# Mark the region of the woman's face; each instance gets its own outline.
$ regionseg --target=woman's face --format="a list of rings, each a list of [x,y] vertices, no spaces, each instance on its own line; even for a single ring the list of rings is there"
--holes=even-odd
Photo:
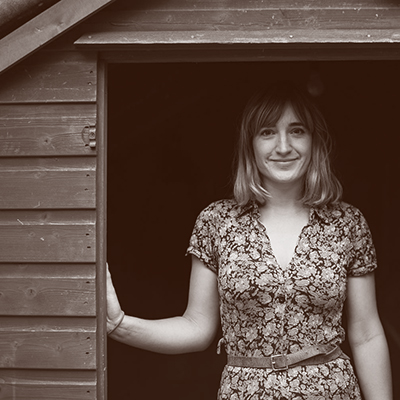
[[[296,115],[292,107],[289,104],[284,110],[280,118],[275,126],[265,126],[256,134],[253,140],[253,146],[256,163],[263,182],[264,188],[268,190],[269,185],[286,184],[297,184],[302,183],[311,158],[312,146],[312,138],[311,134]]]

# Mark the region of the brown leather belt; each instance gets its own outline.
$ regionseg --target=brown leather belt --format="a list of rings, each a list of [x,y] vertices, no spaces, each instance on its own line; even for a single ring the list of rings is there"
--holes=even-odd
[[[269,357],[255,357],[237,356],[227,355],[227,365],[235,367],[239,367],[262,368],[271,369],[275,371],[281,371],[286,370],[290,367],[309,365],[314,365],[328,362],[340,357],[348,359],[348,356],[344,354],[339,346],[333,345],[325,345],[321,344],[305,348],[295,353],[285,355],[281,354],[273,355]]]

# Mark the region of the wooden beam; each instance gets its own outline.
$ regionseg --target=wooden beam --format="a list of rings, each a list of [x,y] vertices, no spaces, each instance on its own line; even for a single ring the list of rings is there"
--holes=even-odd
[[[116,0],[92,0],[88,1],[74,0],[62,0],[57,3],[5,37],[0,42],[0,73],[4,71],[56,38],[96,12],[115,1]]]
[[[11,31],[16,29],[54,4],[59,0],[2,0],[0,11],[0,38],[10,33]]]
[[[174,45],[189,46],[252,45],[293,45],[304,44],[308,45],[329,44],[400,44],[400,29],[379,29],[357,30],[346,29],[340,30],[336,29],[322,30],[297,29],[287,30],[244,31],[164,31],[152,32],[146,31],[108,32],[87,33],[74,42],[76,46],[102,50],[112,50],[133,49],[145,46],[167,46],[171,47]]]
[[[166,46],[162,48],[155,46],[150,48],[145,46],[131,51],[105,51],[100,53],[100,58],[106,62],[113,63],[166,63],[205,62],[257,62],[327,61],[342,61],[379,60],[383,61],[400,60],[400,44],[386,44],[366,45],[360,44],[358,45],[292,45],[260,46],[254,45],[240,46],[231,46],[227,45],[218,47],[196,46],[189,48]]]
[[[96,272],[97,336],[96,340],[97,348],[97,391],[98,395],[97,400],[107,400],[107,345],[106,322],[106,273],[105,269],[107,258],[107,170],[107,125],[108,95],[107,88],[108,76],[107,63],[101,61],[98,65],[98,96],[97,107],[98,123],[97,140],[99,149],[97,159],[96,175],[97,179],[96,186],[98,190],[96,194],[96,210],[97,214],[96,223],[96,249],[97,265]]]
[[[87,22],[82,24],[83,32],[118,31],[255,31],[271,30],[272,31],[289,29],[310,30],[347,29],[351,30],[374,29],[399,29],[400,6],[368,7],[367,4],[361,7],[349,7],[343,4],[338,4],[338,0],[334,2],[334,6],[323,5],[319,8],[314,1],[307,7],[291,0],[281,0],[281,5],[274,7],[271,1],[260,3],[252,7],[249,1],[242,1],[242,5],[236,4],[236,8],[229,0],[229,5],[224,1],[214,1],[206,6],[203,2],[196,7],[189,6],[189,2],[180,0],[181,4],[175,7],[171,6],[170,1],[159,2],[156,7],[148,5],[140,10],[135,0],[130,8],[117,10],[113,6],[105,13],[100,13]]]
[[[182,9],[192,9],[196,10],[201,9],[205,10],[218,9],[262,9],[272,8],[285,10],[286,9],[298,9],[302,8],[307,9],[338,8],[349,9],[398,7],[398,0],[334,0],[336,1],[328,0],[270,0],[266,1],[262,0],[228,0],[170,0],[166,1],[152,0],[119,0],[113,7],[113,11],[140,10],[152,10],[152,9],[172,11]]]
[[[400,30],[303,30],[297,29],[287,30],[246,31],[184,31],[162,32],[100,32],[84,35],[74,43],[80,48],[101,51],[101,58],[109,62],[155,62],[258,61],[353,60],[396,60],[400,59]]]

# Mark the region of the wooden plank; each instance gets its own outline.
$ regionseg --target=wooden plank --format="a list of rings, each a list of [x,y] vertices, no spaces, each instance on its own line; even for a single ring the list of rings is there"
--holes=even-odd
[[[0,156],[31,156],[96,155],[96,150],[90,147],[88,138],[85,132],[85,126],[96,125],[96,103],[90,103],[78,104],[74,103],[66,103],[62,104],[20,104],[0,105]]]
[[[98,91],[99,95],[98,104],[98,114],[104,117],[99,121],[98,132],[98,140],[99,150],[98,159],[97,182],[98,192],[96,198],[97,223],[96,232],[97,276],[96,282],[97,304],[97,336],[96,340],[97,346],[97,370],[98,400],[107,400],[107,332],[106,328],[107,320],[106,309],[107,311],[106,296],[106,270],[105,268],[107,260],[107,158],[107,142],[108,110],[108,71],[106,62],[99,61],[98,70],[99,77],[98,84]]]
[[[56,370],[3,369],[0,372],[0,399],[7,399],[52,400],[96,400],[96,378],[95,371],[85,370],[74,371]]]
[[[10,158],[2,159],[0,165],[0,185],[2,189],[0,193],[0,209],[32,208],[36,209],[45,208],[95,208],[95,201],[96,159],[92,157],[74,157],[72,158]]]
[[[46,368],[51,369],[55,368],[64,369],[95,369],[95,350],[94,335],[90,338],[86,332],[48,332],[45,330],[38,332],[19,332],[13,330],[6,332],[0,332],[0,367],[15,368]]]
[[[161,2],[157,0],[135,0],[133,3],[132,0],[119,0],[109,7],[106,12],[108,14],[113,11],[144,10],[151,10],[155,9],[162,10],[169,10],[192,9],[196,10],[213,9],[263,9],[274,8],[291,9],[295,8],[299,9],[340,8],[372,8],[376,9],[381,8],[395,7],[399,5],[397,0],[334,0],[299,0],[295,1],[291,0],[270,0],[267,2],[263,0],[231,0],[228,2],[225,0],[170,0]],[[105,12],[100,12],[94,18],[105,16]]]
[[[96,0],[83,2],[80,0],[62,0],[60,1],[5,37],[0,42],[0,53],[2,56],[0,59],[0,73],[4,71],[60,35],[93,14],[114,1],[115,0]]]
[[[87,211],[79,210],[67,211],[63,210],[57,211],[35,211],[17,210],[15,211],[0,211],[0,262],[69,262],[74,263],[95,261],[95,211]]]
[[[6,317],[0,317],[0,368],[57,369],[96,369],[96,353],[95,318],[42,318],[26,317],[22,318]]]
[[[50,277],[55,279],[58,278],[62,279],[67,278],[81,280],[94,280],[96,276],[96,268],[95,264],[66,264],[58,263],[56,264],[0,264],[0,273],[2,278],[26,278],[45,279]]]
[[[400,25],[399,21],[400,15],[400,7],[371,8],[357,7],[337,7],[317,8],[313,6],[309,7],[272,7],[268,5],[251,8],[247,5],[236,8],[230,7],[216,7],[207,8],[203,4],[199,7],[188,9],[170,9],[164,10],[163,7],[152,9],[145,7],[139,10],[135,8],[113,12],[108,12],[106,18],[102,14],[89,20],[85,25],[88,32],[111,31],[197,31],[215,31],[228,30],[251,31],[291,29],[311,30],[348,29],[353,30],[366,29],[398,29]]]
[[[3,37],[26,22],[39,14],[59,0],[4,0],[1,2],[0,15],[0,37]]]
[[[227,31],[212,32],[208,31],[178,32],[173,31],[163,32],[105,32],[85,34],[74,43],[78,46],[96,48],[104,50],[128,50],[148,46],[155,50],[158,46],[167,47],[186,46],[194,50],[196,46],[208,46],[206,47],[226,45],[235,46],[252,45],[305,44],[396,44],[400,45],[400,30],[370,30],[366,31],[360,30],[356,31],[346,30],[341,31],[337,30],[313,31],[289,30],[285,31],[253,31],[249,32]]]
[[[194,48],[183,48],[179,45],[174,48],[170,46],[152,46],[149,52],[149,45],[130,51],[105,51],[101,53],[101,58],[106,61],[116,63],[149,63],[204,62],[244,62],[299,61],[333,61],[356,60],[400,60],[399,46],[395,44],[387,45],[351,45],[347,44],[305,45],[283,44],[279,45],[249,45],[193,46]]]
[[[23,315],[46,316],[96,316],[95,272],[95,264],[1,264],[0,265],[0,315]]]
[[[6,73],[0,76],[0,103],[10,103],[23,102],[28,103],[59,102],[96,102],[96,67],[97,57],[95,53],[64,52],[45,52],[32,56],[26,61],[16,66]]]

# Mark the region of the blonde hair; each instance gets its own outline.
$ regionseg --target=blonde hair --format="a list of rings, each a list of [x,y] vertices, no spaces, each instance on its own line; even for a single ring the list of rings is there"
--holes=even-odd
[[[331,167],[330,156],[332,145],[332,140],[329,134],[326,122],[322,114],[306,93],[299,89],[292,82],[280,82],[263,91],[259,92],[252,97],[245,108],[242,118],[237,155],[237,164],[234,188],[234,196],[239,205],[244,205],[254,200],[263,205],[270,194],[262,185],[262,181],[255,160],[253,148],[253,139],[263,126],[275,126],[287,105],[291,106],[297,116],[312,135],[312,155],[305,177],[303,195],[301,199],[303,204],[311,206],[323,206],[340,201],[342,194],[342,186],[334,174]]]

